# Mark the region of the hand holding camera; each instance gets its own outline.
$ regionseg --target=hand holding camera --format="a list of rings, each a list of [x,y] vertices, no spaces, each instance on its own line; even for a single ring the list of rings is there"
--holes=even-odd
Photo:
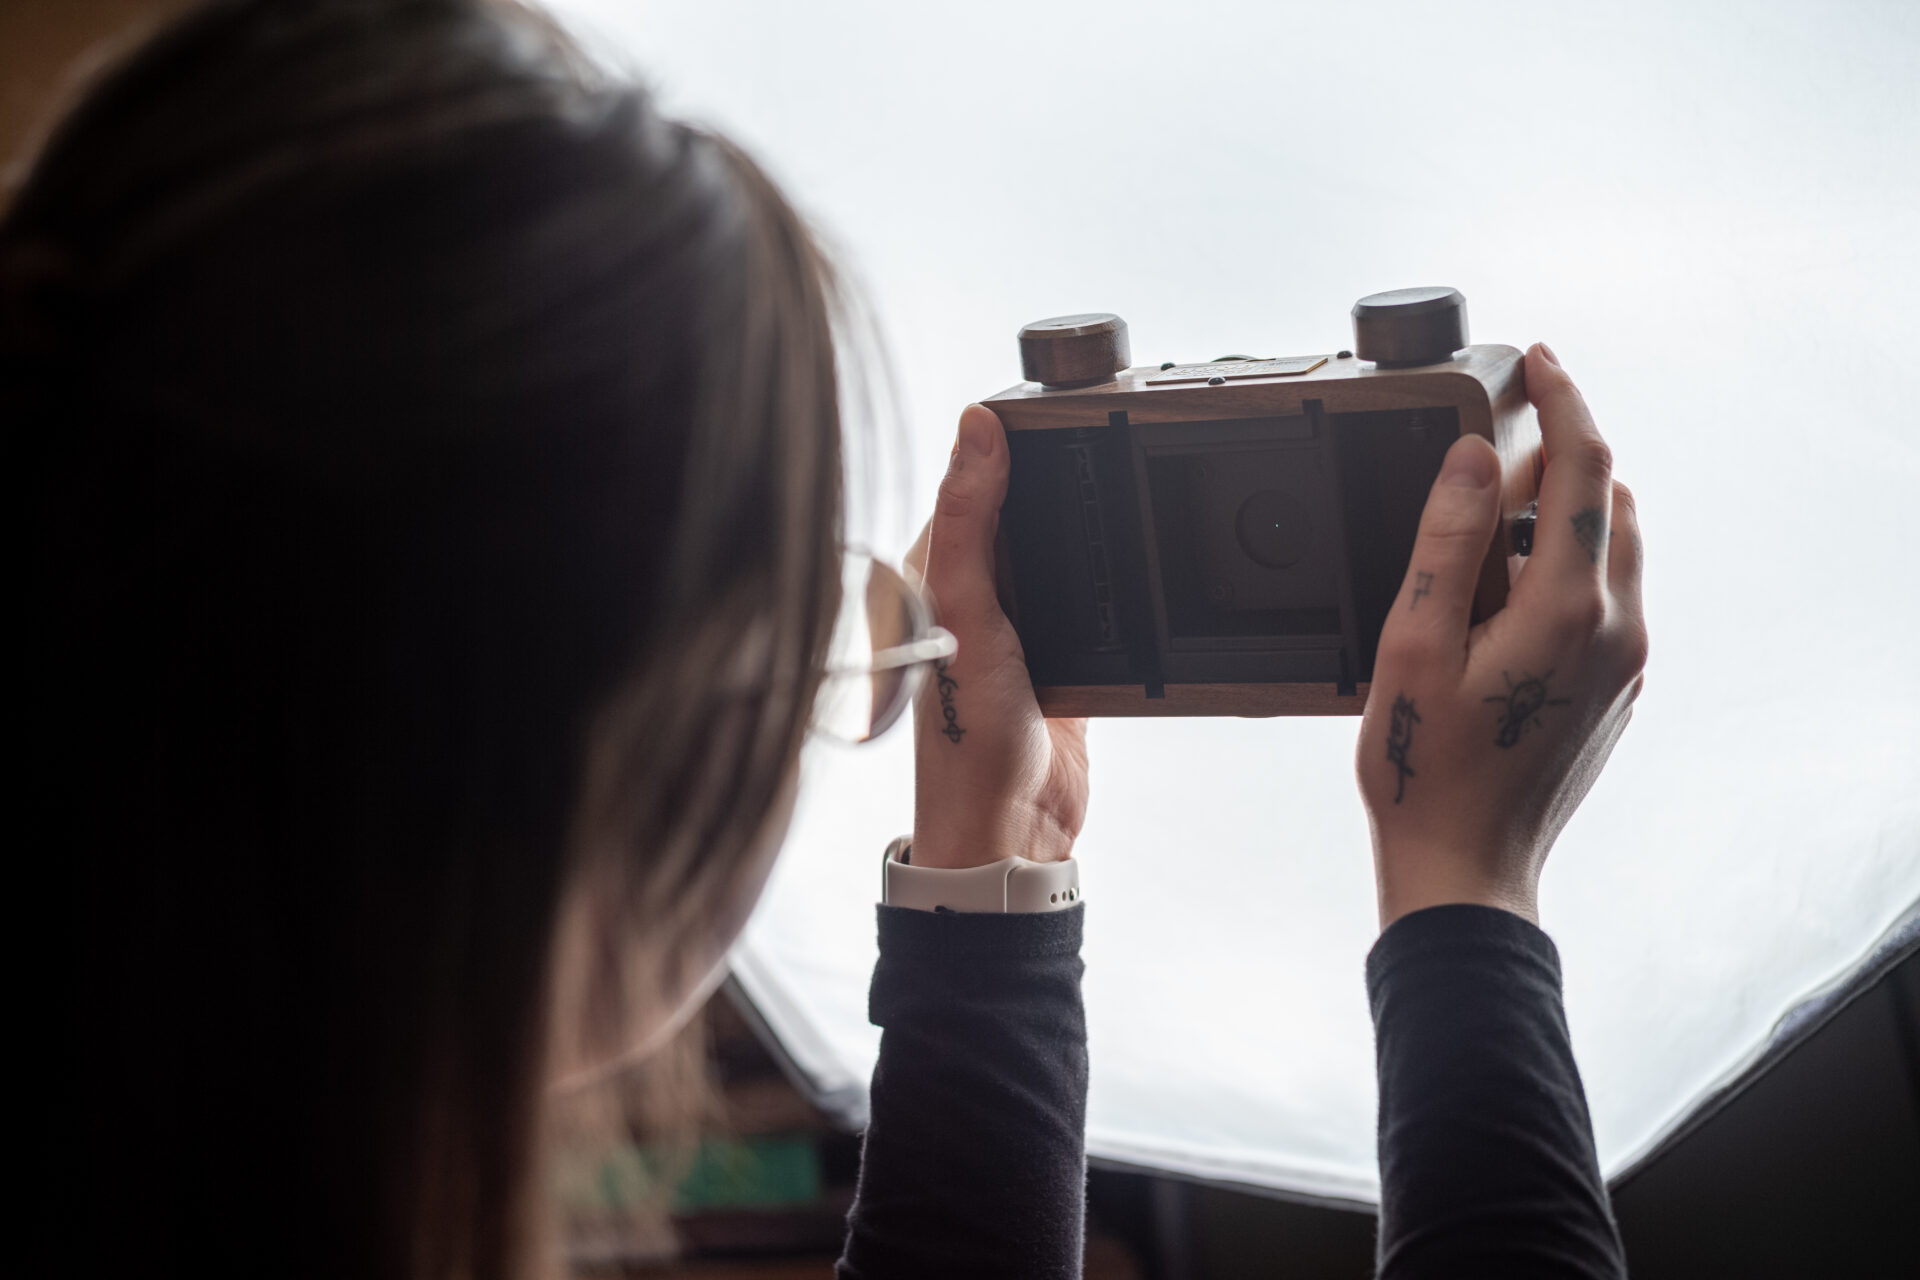
[[[1009,449],[1000,421],[991,410],[975,404],[965,410],[932,518],[906,559],[910,570],[921,575],[945,625],[959,641],[956,655],[937,669],[921,691],[915,707],[916,787],[913,862],[938,869],[975,866],[1016,855],[1043,863],[1068,857],[1089,803],[1085,719],[1045,718],[1036,699],[1019,638],[999,603],[995,584],[996,538],[1009,478]]]
[[[932,520],[911,554],[960,649],[919,695],[914,860],[924,866],[965,867],[1016,855],[1043,862],[1069,856],[1088,806],[1086,719],[1060,716],[1068,708],[1104,714],[1313,714],[1365,709],[1356,767],[1373,834],[1382,926],[1422,906],[1477,901],[1535,919],[1538,876],[1553,841],[1591,787],[1628,721],[1647,653],[1635,512],[1579,391],[1547,349],[1465,348],[1464,304],[1453,290],[1412,290],[1361,300],[1355,326],[1375,362],[1304,385],[1284,361],[1232,357],[1197,368],[1214,388],[1240,377],[1230,423],[1169,395],[1187,367],[1128,372],[1124,325],[1109,316],[1061,317],[1033,365],[1055,381],[1023,394],[1024,429],[1002,429],[1012,392],[966,409]],[[1062,423],[1087,409],[1056,394],[1093,387],[1174,419],[1156,434],[1139,432],[1116,410],[1111,442]],[[1341,391],[1340,378],[1355,378],[1354,407],[1335,414],[1310,398],[1294,418],[1270,409],[1300,385],[1323,397]],[[1182,603],[1185,577],[1206,585],[1208,567],[1247,579],[1214,588],[1211,613]],[[1388,558],[1401,578],[1371,590],[1368,568]],[[1046,610],[1073,604],[1071,645]],[[1039,566],[1064,586],[1054,600],[1034,590]],[[1137,490],[1126,484],[1124,434],[1131,431]],[[1035,644],[1076,659],[1035,667]],[[1407,479],[1434,477],[1422,508]],[[1392,316],[1397,332],[1368,331],[1369,316]],[[1317,375],[1326,358],[1296,359]],[[1171,673],[1215,677],[1182,685]]]
[[[1526,355],[1526,386],[1538,413],[1546,454],[1534,548],[1502,611],[1475,626],[1470,619],[1475,580],[1498,519],[1499,461],[1484,441],[1464,436],[1449,450],[1425,507],[1404,582],[1382,630],[1356,765],[1372,831],[1382,927],[1421,907],[1462,901],[1502,907],[1537,922],[1536,895],[1541,867],[1554,840],[1592,786],[1628,722],[1649,645],[1642,610],[1640,540],[1631,495],[1611,474],[1611,456],[1577,388],[1544,344]]]

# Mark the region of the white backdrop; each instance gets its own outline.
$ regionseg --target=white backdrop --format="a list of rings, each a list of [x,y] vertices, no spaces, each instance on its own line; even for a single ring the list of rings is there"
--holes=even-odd
[[[1378,289],[1443,282],[1464,290],[1475,341],[1552,344],[1585,392],[1640,503],[1654,656],[1632,728],[1548,864],[1541,912],[1566,961],[1568,1010],[1606,1171],[1618,1170],[1751,1052],[1794,999],[1847,968],[1920,891],[1920,571],[1915,570],[1920,324],[1920,7],[1907,3],[1364,4],[906,3],[568,0],[556,7],[599,51],[656,84],[670,109],[722,127],[752,148],[826,234],[880,316],[901,390],[910,481],[866,521],[873,541],[898,551],[924,516],[960,407],[1018,379],[1014,331],[1038,316],[1110,308],[1130,320],[1136,361],[1323,352],[1349,345],[1350,302]],[[1374,1196],[1372,1047],[1360,967],[1375,934],[1367,839],[1350,769],[1357,720],[1097,722],[1093,809],[1084,837],[1093,1152],[1216,1176],[1362,1200]],[[909,744],[903,735],[866,751],[814,753],[795,833],[735,964],[792,1050],[827,1086],[863,1083],[878,1041],[865,1016],[880,849],[911,822]]]

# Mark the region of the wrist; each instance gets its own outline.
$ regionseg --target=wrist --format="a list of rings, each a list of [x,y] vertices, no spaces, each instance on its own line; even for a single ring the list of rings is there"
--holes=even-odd
[[[1377,896],[1380,926],[1383,931],[1401,917],[1429,907],[1454,904],[1482,905],[1507,911],[1538,925],[1537,875],[1505,874],[1463,864],[1458,860],[1425,852],[1414,856],[1399,854],[1391,860],[1377,856]]]
[[[990,841],[946,838],[924,836],[917,827],[911,837],[912,865],[940,869],[963,869],[986,865],[1017,855]]]
[[[932,867],[921,864],[907,836],[890,843],[883,861],[882,905],[924,911],[969,914],[1031,914],[1065,910],[1079,903],[1079,868],[1070,859],[1043,864],[1016,856],[972,867]]]
[[[1071,842],[1064,839],[1050,841],[1022,831],[968,829],[958,824],[916,821],[911,837],[912,857],[915,865],[933,868],[958,869],[980,866],[1016,857],[1042,863],[1067,860],[1071,853]]]

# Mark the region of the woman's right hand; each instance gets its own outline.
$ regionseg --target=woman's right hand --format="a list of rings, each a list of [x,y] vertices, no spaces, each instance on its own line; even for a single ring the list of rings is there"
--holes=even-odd
[[[1427,502],[1405,580],[1383,630],[1357,753],[1360,786],[1371,824],[1382,928],[1411,911],[1445,903],[1478,903],[1504,908],[1537,922],[1537,879],[1553,842],[1593,784],[1631,716],[1649,646],[1641,602],[1641,547],[1631,494],[1611,476],[1611,456],[1580,394],[1548,348],[1540,343],[1526,353],[1526,385],[1539,417],[1546,459],[1533,552],[1501,612],[1474,627],[1469,625],[1476,578],[1500,516],[1499,462],[1490,443],[1465,435],[1450,449]]]
[[[906,561],[920,575],[959,645],[955,656],[937,670],[916,705],[916,787],[912,861],[923,866],[961,869],[1015,856],[1043,862],[1068,859],[1087,812],[1089,785],[1085,719],[1044,718],[1031,685],[1020,640],[998,601],[995,582],[995,539],[1011,470],[1004,426],[991,410],[975,404],[965,409],[931,520]]]

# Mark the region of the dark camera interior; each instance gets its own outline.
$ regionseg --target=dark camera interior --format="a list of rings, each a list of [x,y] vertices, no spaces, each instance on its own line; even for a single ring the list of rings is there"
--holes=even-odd
[[[1405,572],[1422,505],[1447,448],[1459,435],[1457,410],[1444,408],[1328,414],[1312,399],[1298,415],[1216,421],[1135,424],[1118,412],[1105,425],[1011,432],[1012,480],[1002,520],[1013,587],[1012,611],[1037,684],[1143,684],[1150,694],[1165,683],[1334,682],[1344,690],[1370,678],[1378,634]]]

